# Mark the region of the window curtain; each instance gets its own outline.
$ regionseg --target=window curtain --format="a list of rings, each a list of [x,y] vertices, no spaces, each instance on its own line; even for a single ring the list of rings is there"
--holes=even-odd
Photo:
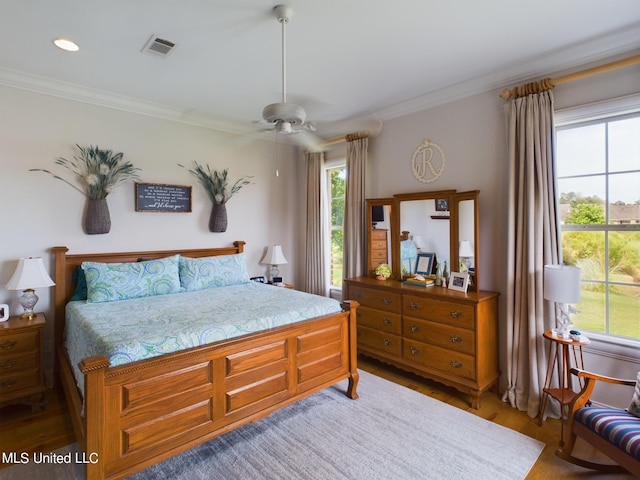
[[[325,230],[322,198],[324,190],[323,172],[324,152],[309,152],[305,154],[306,160],[307,200],[306,255],[306,272],[305,291],[319,295],[327,296],[328,292],[326,276],[324,245],[324,234]]]
[[[560,257],[560,236],[557,213],[554,151],[553,95],[551,90],[511,100],[505,107],[508,136],[509,185],[508,237],[507,304],[507,368],[508,388],[502,399],[533,418],[537,416],[548,363],[547,353],[549,346],[543,338],[543,332],[551,328],[555,322],[552,303],[543,300],[543,273],[545,264],[558,264]],[[556,410],[558,405],[549,405]]]
[[[366,271],[365,244],[365,224],[366,220],[365,203],[365,176],[368,153],[368,136],[365,132],[346,135],[347,147],[347,155],[346,162],[347,180],[345,200],[343,249],[344,264],[343,269],[343,279],[362,275]]]

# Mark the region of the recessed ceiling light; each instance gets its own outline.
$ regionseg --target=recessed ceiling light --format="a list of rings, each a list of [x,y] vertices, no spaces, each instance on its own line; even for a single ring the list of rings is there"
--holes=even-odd
[[[70,40],[63,38],[58,38],[53,40],[53,43],[59,48],[66,51],[74,52],[79,50],[79,46],[77,44]]]

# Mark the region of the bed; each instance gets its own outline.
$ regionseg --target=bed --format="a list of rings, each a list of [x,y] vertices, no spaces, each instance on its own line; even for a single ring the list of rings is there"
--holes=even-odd
[[[236,256],[243,252],[244,242],[238,241],[230,247],[208,249],[85,254],[68,254],[68,247],[54,247],[55,267],[55,321],[56,375],[64,388],[80,450],[85,454],[87,479],[112,479],[125,477],[247,423],[264,417],[276,410],[344,379],[348,379],[347,397],[357,399],[356,302],[343,302],[337,312],[324,314],[303,320],[293,318],[284,322],[268,322],[259,329],[250,321],[233,335],[204,334],[192,335],[209,338],[201,345],[187,343],[183,350],[164,354],[161,347],[142,358],[136,356],[120,363],[117,355],[110,358],[100,354],[81,358],[82,350],[68,353],[64,343],[66,337],[71,337],[70,345],[84,343],[74,337],[72,328],[65,334],[68,311],[70,327],[76,304],[87,303],[71,301],[77,293],[74,277],[84,261],[100,264],[147,262],[179,255],[184,259]],[[228,310],[251,312],[250,303],[253,294],[242,293],[240,287],[221,287],[232,292],[236,299]],[[140,311],[153,307],[154,302],[126,299],[127,323],[135,323]],[[248,285],[250,293],[259,288],[280,296],[285,289],[280,287]],[[153,350],[144,345],[140,350]]]

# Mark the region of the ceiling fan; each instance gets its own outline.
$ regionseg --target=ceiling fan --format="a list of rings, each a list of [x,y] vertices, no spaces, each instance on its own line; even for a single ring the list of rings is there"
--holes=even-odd
[[[266,126],[268,130],[275,130],[276,134],[282,134],[289,135],[296,134],[296,143],[311,149],[317,149],[321,144],[321,139],[313,134],[315,128],[312,123],[308,122],[306,112],[302,106],[287,102],[286,87],[286,25],[291,19],[293,15],[293,11],[292,7],[285,5],[278,5],[273,8],[275,16],[282,27],[282,93],[281,102],[267,105],[263,110],[263,120],[259,123]]]

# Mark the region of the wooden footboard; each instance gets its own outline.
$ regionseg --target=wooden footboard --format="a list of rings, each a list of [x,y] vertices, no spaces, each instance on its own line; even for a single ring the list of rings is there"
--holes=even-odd
[[[349,379],[346,395],[357,399],[356,324],[357,302],[344,302],[342,312],[305,321],[271,330],[112,368],[105,357],[97,356],[82,360],[80,367],[85,377],[84,408],[64,349],[58,345],[59,372],[67,397],[80,448],[84,453],[87,479],[113,479],[125,477],[247,423],[257,420],[284,406],[345,379]]]

